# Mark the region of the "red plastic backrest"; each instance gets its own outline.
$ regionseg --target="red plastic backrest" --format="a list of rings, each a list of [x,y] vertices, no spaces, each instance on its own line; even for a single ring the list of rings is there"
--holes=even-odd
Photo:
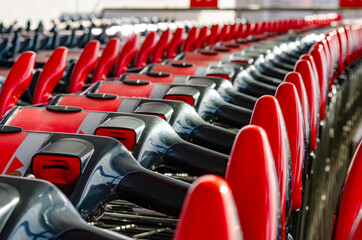
[[[86,80],[95,67],[98,57],[100,46],[100,45],[99,41],[93,40],[88,43],[85,47],[80,56],[77,62],[74,67],[69,84],[69,87],[68,92],[70,93],[74,93],[82,91],[82,89],[85,84]]]
[[[138,50],[139,44],[139,35],[137,34],[133,34],[132,36],[128,38],[127,42],[124,45],[119,55],[115,65],[114,77],[119,78],[122,74],[126,72],[131,62],[132,62],[136,55]]]
[[[339,240],[340,239],[346,239],[349,235],[352,228],[353,223],[357,218],[362,206],[362,190],[361,186],[362,164],[362,141],[360,141],[359,145],[350,164],[343,187],[341,193],[340,200],[337,206],[336,213],[336,218],[334,222],[332,235],[331,239]]]
[[[305,128],[306,138],[306,146],[310,146],[310,115],[309,110],[308,99],[303,80],[300,74],[296,72],[291,72],[286,75],[284,82],[288,82],[293,84],[297,90],[299,99],[301,104],[303,116],[304,130]]]
[[[57,47],[52,54],[44,66],[42,71],[38,79],[34,92],[33,100],[33,104],[45,103],[51,98],[51,94],[56,86],[59,82],[63,76],[67,61],[68,53],[68,48],[64,47]]]
[[[152,59],[152,63],[159,63],[163,61],[163,57],[169,46],[171,41],[171,32],[168,28],[167,30],[163,31],[155,47],[155,48]]]
[[[253,125],[248,125],[240,130],[235,140],[230,156],[230,160],[226,172],[225,178],[228,182],[233,192],[234,197],[238,212],[244,240],[263,239],[278,239],[278,230],[281,224],[277,221],[280,214],[280,209],[279,190],[273,157],[268,138],[265,132],[261,127]]]
[[[220,31],[220,28],[218,24],[216,24],[212,26],[211,31],[211,32],[207,41],[207,46],[213,45],[217,42]]]
[[[290,152],[291,156],[292,174],[293,181],[292,194],[292,210],[296,210],[300,208],[302,203],[302,180],[304,155],[305,143],[304,135],[303,116],[301,105],[297,91],[293,84],[284,82],[285,83],[280,84],[278,88],[275,96],[278,101],[283,114],[284,119],[286,126],[289,142]]]
[[[327,62],[325,58],[325,56],[323,52],[323,44],[318,44],[316,48],[312,49],[310,53],[314,60],[315,65],[316,65],[319,82],[320,96],[320,119],[325,119],[326,111],[325,111],[327,95],[327,77],[326,70],[325,66],[327,66]]]
[[[295,68],[295,72],[297,72],[301,74],[308,98],[310,116],[311,130],[311,151],[315,151],[317,144],[317,139],[318,117],[318,110],[317,91],[314,84],[313,79],[312,69],[310,63],[306,60],[299,60],[296,65]]]
[[[14,64],[11,69],[4,83],[0,93],[0,116],[5,115],[6,111],[15,106],[21,96],[26,90],[30,84],[32,77],[34,67],[35,63],[36,55],[34,52],[28,51],[22,54]]]
[[[241,234],[235,206],[231,190],[227,182],[220,177],[212,175],[206,175],[197,179],[191,186],[186,197],[174,237],[175,240],[195,239],[206,240],[212,239],[225,240],[236,240],[240,239]]]
[[[156,45],[156,39],[157,33],[155,32],[150,32],[145,39],[139,51],[136,59],[135,66],[137,68],[142,68],[146,66],[148,61],[154,50]]]
[[[207,26],[203,26],[205,27],[202,27],[200,31],[197,39],[196,40],[195,45],[195,49],[199,49],[204,47],[205,43],[208,38],[208,32],[209,30]]]
[[[285,215],[288,214],[291,206],[291,181],[289,169],[290,164],[288,144],[288,138],[282,113],[277,99],[272,96],[266,95],[259,98],[256,103],[253,112],[250,122],[250,124],[256,125],[262,127],[267,134],[273,155],[279,184],[281,219],[283,230],[283,237],[285,233],[285,226],[286,220]]]
[[[93,82],[103,81],[107,79],[107,76],[110,71],[115,64],[116,63],[119,52],[120,46],[120,40],[117,38],[112,38],[107,44],[102,53],[102,54],[97,63],[93,75],[92,83]]]
[[[181,45],[183,41],[184,28],[179,28],[173,33],[173,37],[172,38],[168,49],[166,58],[168,59],[172,59],[175,58]]]
[[[184,43],[182,50],[184,52],[189,52],[193,50],[194,50],[194,46],[196,41],[198,37],[198,31],[199,31],[198,27],[192,27],[190,31],[189,31],[185,40]]]

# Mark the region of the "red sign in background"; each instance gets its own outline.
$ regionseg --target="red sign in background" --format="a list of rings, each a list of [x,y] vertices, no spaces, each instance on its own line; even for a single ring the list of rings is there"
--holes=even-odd
[[[190,8],[217,8],[218,6],[218,0],[190,0]]]
[[[340,0],[340,7],[362,7],[362,0]]]

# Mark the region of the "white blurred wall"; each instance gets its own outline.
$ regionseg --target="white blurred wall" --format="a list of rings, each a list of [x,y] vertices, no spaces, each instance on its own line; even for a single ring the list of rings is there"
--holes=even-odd
[[[109,0],[0,0],[0,21],[4,21],[6,23],[12,23],[15,19],[20,23],[24,23],[28,18],[34,21],[43,20],[49,20],[57,18],[63,13],[85,13],[94,12],[99,13],[104,8],[163,8],[188,8],[190,0]],[[173,13],[170,15],[180,18],[187,19],[194,18],[201,21],[226,21],[234,19],[235,17],[234,13],[229,11],[213,13],[211,19],[207,11],[203,12],[195,12],[187,13],[183,12]],[[219,7],[226,8],[235,6],[235,0],[219,0]],[[130,15],[135,14],[133,11],[123,15]],[[161,14],[156,14],[151,12],[150,15],[163,15]]]
[[[39,19],[48,20],[57,18],[63,13],[88,13],[93,12],[98,13],[104,8],[135,8],[139,7],[144,8],[188,8],[190,0],[0,0],[0,21],[7,23],[12,23],[16,18],[20,23],[24,23],[29,18],[34,21],[38,21]],[[219,0],[219,8],[229,8],[243,6],[257,5],[265,7],[338,7],[339,0]],[[127,16],[131,15],[146,16],[162,16],[174,17],[177,19],[195,19],[201,22],[206,22],[211,23],[232,21],[236,17],[233,11],[217,11],[206,10],[195,12],[141,12],[137,13],[128,11],[123,11],[114,16]],[[273,19],[303,16],[312,12],[244,12],[240,15],[251,21],[258,21],[266,19]]]

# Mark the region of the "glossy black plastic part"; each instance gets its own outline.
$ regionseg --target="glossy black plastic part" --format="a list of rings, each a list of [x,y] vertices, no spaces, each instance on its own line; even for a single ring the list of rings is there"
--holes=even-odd
[[[83,109],[78,107],[64,106],[57,106],[50,105],[46,106],[46,108],[47,110],[55,112],[68,113],[81,112],[82,110]]]
[[[223,128],[215,126],[207,125],[200,125],[191,132],[190,137],[190,142],[208,148],[212,149],[225,154],[230,154],[236,135],[234,131],[227,130]]]
[[[139,171],[137,172],[132,172],[123,178],[118,186],[118,194],[121,198],[137,204],[141,206],[161,212],[166,212],[177,217],[180,213],[180,208],[183,204],[188,188],[187,184],[175,186],[169,177],[164,176],[157,173],[148,171],[144,172]],[[167,192],[168,197],[163,197],[165,192]],[[152,201],[149,200],[153,197]]]
[[[218,109],[215,114],[215,120],[224,124],[232,126],[232,127],[241,128],[246,125],[249,124],[251,118],[252,112],[252,111],[247,109],[237,108],[234,106],[230,104],[231,105],[224,105],[219,108]]]
[[[202,148],[195,148],[194,145],[186,142],[184,143],[179,143],[175,144],[168,149],[164,156],[164,160],[167,165],[171,165],[176,168],[179,168],[189,173],[196,175],[213,174],[221,176],[224,176],[226,169],[228,161],[228,156],[220,153],[216,153],[210,150]]]
[[[0,212],[1,226],[0,239],[21,239],[26,240],[41,239],[85,239],[128,240],[128,237],[92,226],[86,223],[72,205],[62,192],[58,190],[55,186],[45,181],[26,178],[10,177],[0,176]]]

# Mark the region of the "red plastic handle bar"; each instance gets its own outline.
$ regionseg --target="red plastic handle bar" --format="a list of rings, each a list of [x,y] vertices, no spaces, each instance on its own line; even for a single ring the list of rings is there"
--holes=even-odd
[[[230,32],[230,26],[229,24],[225,24],[222,28],[219,35],[217,39],[218,42],[222,41],[226,41],[225,40],[229,34]]]
[[[350,164],[344,184],[340,194],[341,194],[339,203],[336,210],[336,218],[334,222],[332,235],[331,240],[343,239],[349,239],[348,237],[352,229],[353,223],[359,217],[362,205],[361,177],[362,171],[362,141],[360,141],[359,145],[352,160]]]
[[[190,188],[186,197],[174,238],[175,240],[194,239],[206,240],[210,239],[227,240],[235,240],[240,239],[240,233],[238,220],[233,198],[230,188],[227,182],[220,177],[212,175],[205,175],[195,181]]]
[[[212,26],[210,35],[209,36],[207,43],[208,46],[213,45],[217,42],[219,34],[220,34],[220,28],[218,24],[216,24]]]
[[[311,127],[311,151],[315,151],[317,144],[317,138],[318,112],[318,103],[317,92],[314,81],[312,69],[310,62],[306,60],[299,60],[296,65],[295,67],[295,71],[301,74],[306,91],[308,99]]]
[[[296,210],[300,208],[302,203],[302,174],[304,159],[304,153],[305,147],[304,142],[304,134],[303,115],[301,105],[299,98],[298,93],[295,87],[292,83],[288,83],[284,82],[278,88],[275,96],[278,101],[283,114],[288,136],[291,158],[293,184],[292,191],[292,210]]]
[[[295,87],[297,91],[299,99],[301,104],[303,116],[303,119],[304,127],[307,139],[307,146],[311,145],[310,144],[310,115],[309,110],[308,99],[303,80],[300,74],[296,72],[291,72],[286,75],[286,76],[284,80],[285,82],[292,83]]]
[[[209,30],[207,26],[203,26],[205,27],[202,27],[200,31],[197,39],[196,40],[195,45],[195,49],[200,49],[204,47],[205,43],[208,38],[208,32]]]
[[[142,45],[139,51],[136,59],[135,66],[137,68],[144,68],[147,64],[147,63],[155,48],[156,44],[156,39],[157,33],[155,32],[150,32],[147,36]]]
[[[122,74],[126,72],[131,62],[132,62],[136,55],[138,50],[139,44],[139,38],[140,38],[138,34],[135,34],[130,37],[129,38],[123,47],[118,57],[115,67],[114,77],[119,78]]]
[[[171,41],[171,32],[168,28],[167,30],[163,31],[156,45],[153,55],[152,59],[152,63],[159,63],[163,61],[163,56],[164,58],[165,53],[168,49]]]
[[[103,51],[101,56],[98,61],[94,71],[93,76],[92,82],[94,83],[95,82],[102,81],[106,79],[108,74],[112,68],[115,64],[116,63],[119,52],[120,46],[120,40],[117,38],[112,38],[107,44]]]
[[[16,105],[18,101],[21,96],[26,90],[30,84],[32,77],[34,67],[35,63],[36,55],[34,52],[28,51],[22,54],[14,64],[11,69],[7,77],[1,90],[0,97],[0,116],[4,115],[7,111]]]
[[[233,24],[231,24],[229,29],[229,33],[227,35],[225,39],[225,41],[229,41],[234,40],[237,33],[238,27],[239,29],[239,24],[235,23]]]
[[[327,89],[327,85],[328,81],[327,77],[326,66],[328,66],[325,56],[323,52],[323,44],[319,44],[315,47],[317,48],[312,49],[310,53],[314,60],[315,65],[316,65],[319,83],[320,97],[320,119],[325,119],[326,111]]]
[[[278,235],[280,223],[277,216],[280,215],[280,209],[279,190],[273,157],[266,132],[260,127],[253,125],[248,125],[241,129],[235,139],[225,177],[232,189],[238,212],[240,224],[243,229],[243,240],[264,239],[279,239]]]
[[[88,43],[85,47],[78,60],[74,67],[71,77],[68,90],[69,93],[74,93],[82,91],[82,89],[85,84],[86,80],[90,74],[94,69],[97,62],[100,47],[100,43],[98,41],[94,40]]]
[[[68,48],[64,47],[57,47],[52,54],[49,59],[44,66],[42,71],[37,82],[34,92],[33,100],[33,104],[45,103],[51,98],[51,94],[56,86],[59,82],[63,76],[67,61],[68,53]]]
[[[291,186],[292,188],[289,169],[290,161],[288,154],[289,151],[288,146],[288,138],[283,117],[283,115],[278,102],[276,98],[272,96],[266,95],[258,99],[255,105],[251,119],[250,124],[256,125],[262,127],[267,134],[273,155],[274,161],[275,163],[279,186],[280,199],[281,219],[283,230],[283,237],[285,234],[286,214],[288,215],[291,205]]]
[[[187,36],[184,42],[183,48],[182,51],[185,52],[189,52],[193,50],[194,50],[194,46],[196,41],[198,37],[199,31],[198,27],[192,27]]]
[[[183,41],[184,28],[178,28],[173,34],[173,36],[170,45],[168,49],[166,58],[168,59],[172,59],[175,58],[178,53],[178,51]]]

